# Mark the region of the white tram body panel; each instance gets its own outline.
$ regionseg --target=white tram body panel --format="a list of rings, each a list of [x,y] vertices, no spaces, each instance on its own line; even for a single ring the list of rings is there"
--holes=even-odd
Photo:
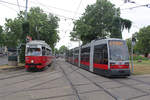
[[[110,39],[106,39],[96,40],[91,41],[91,43],[89,43],[80,47],[80,50],[79,47],[73,49],[69,51],[69,55],[65,55],[70,57],[66,57],[66,61],[67,61],[77,66],[79,66],[84,69],[95,73],[107,76],[129,76],[130,74],[129,58],[128,49],[125,41],[121,39],[111,38]],[[70,58],[72,60],[69,60]]]

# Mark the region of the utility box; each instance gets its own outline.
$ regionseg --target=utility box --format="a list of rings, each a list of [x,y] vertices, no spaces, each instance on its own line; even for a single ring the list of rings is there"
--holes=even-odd
[[[9,49],[8,58],[8,65],[11,66],[17,66],[18,64],[18,59],[17,50],[15,49]]]
[[[15,56],[8,56],[8,65],[11,66],[17,66],[18,64],[18,60],[17,55]]]

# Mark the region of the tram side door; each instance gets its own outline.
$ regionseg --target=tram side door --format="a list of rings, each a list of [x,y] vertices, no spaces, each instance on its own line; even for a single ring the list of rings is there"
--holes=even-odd
[[[89,69],[92,73],[93,71],[93,62],[94,50],[94,42],[96,41],[92,41],[91,43],[90,50],[90,67]]]

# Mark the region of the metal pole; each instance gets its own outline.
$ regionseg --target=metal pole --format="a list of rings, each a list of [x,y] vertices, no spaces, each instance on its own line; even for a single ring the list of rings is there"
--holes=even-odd
[[[79,49],[78,62],[78,67],[80,67],[81,54],[81,51],[80,44],[81,46],[80,41],[79,39]]]
[[[131,60],[132,70],[132,74],[134,70],[133,59],[133,44],[131,39]]]
[[[54,43],[54,59],[56,62],[56,54],[55,53],[56,53],[55,49],[55,45],[57,44]]]
[[[27,20],[27,12],[28,4],[28,0],[26,0],[26,4],[25,13],[25,20]]]

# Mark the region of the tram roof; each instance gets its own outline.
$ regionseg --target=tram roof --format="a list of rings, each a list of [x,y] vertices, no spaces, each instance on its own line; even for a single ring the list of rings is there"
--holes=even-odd
[[[92,40],[91,42],[84,45],[82,45],[82,48],[90,47],[91,44],[94,44],[95,45],[107,43],[107,41],[112,40],[120,40],[124,41],[124,40],[116,38],[105,38],[107,39],[102,39]]]
[[[91,47],[90,46],[92,42],[94,45],[95,45],[107,43],[107,41],[112,40],[117,40],[126,41],[121,39],[115,38],[106,38],[104,39],[100,39],[92,40],[91,42],[81,46],[81,48]],[[74,47],[76,48],[70,49],[70,51],[77,50],[80,48],[78,47]]]
[[[28,41],[27,45],[43,45],[50,49],[52,49],[50,47],[45,41],[41,40],[33,40],[29,42]]]

